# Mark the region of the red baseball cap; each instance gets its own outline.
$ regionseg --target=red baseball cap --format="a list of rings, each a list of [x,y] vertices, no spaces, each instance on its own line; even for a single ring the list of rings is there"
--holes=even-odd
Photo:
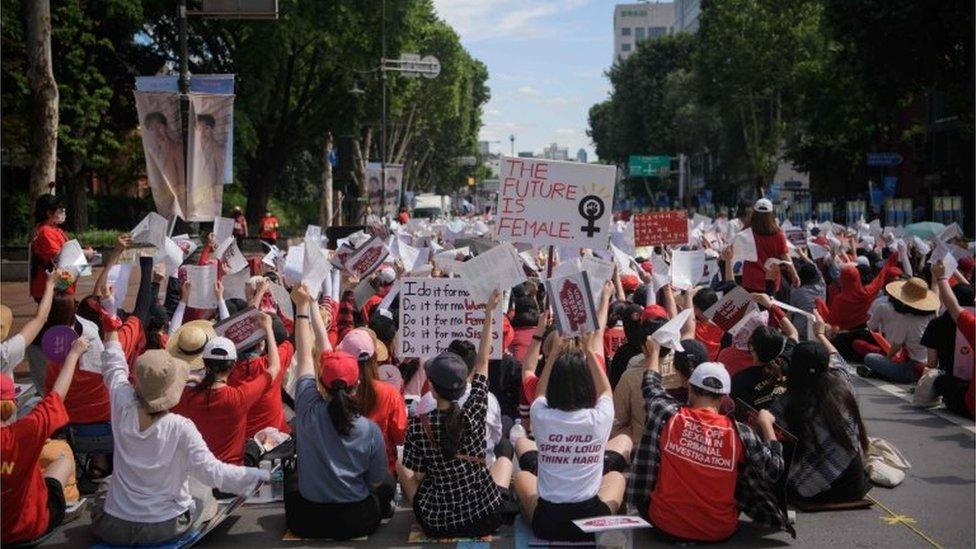
[[[646,322],[650,320],[667,320],[667,312],[661,305],[655,304],[644,307],[641,317],[641,321]]]
[[[6,375],[0,375],[0,400],[16,400],[16,388],[13,379]]]
[[[328,389],[333,388],[336,381],[343,381],[347,387],[352,387],[359,381],[359,364],[357,358],[348,353],[339,351],[337,352],[323,352],[320,357],[320,362],[319,375],[322,385]]]
[[[631,274],[627,274],[620,277],[622,287],[624,291],[629,293],[636,291],[640,284],[640,279],[635,275]]]

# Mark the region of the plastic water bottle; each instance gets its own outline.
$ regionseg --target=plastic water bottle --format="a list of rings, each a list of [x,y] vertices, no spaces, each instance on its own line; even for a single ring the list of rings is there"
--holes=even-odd
[[[271,473],[271,495],[274,500],[283,499],[283,467],[280,459],[276,459],[274,462],[274,466]]]
[[[513,446],[516,444],[518,440],[527,436],[526,430],[522,425],[522,421],[520,417],[519,419],[516,419],[514,424],[510,430],[509,435],[509,439]]]
[[[259,492],[259,497],[263,500],[269,500],[272,495],[272,487],[270,483],[265,482],[261,484]],[[267,471],[270,476],[272,466],[270,461],[266,460],[262,460],[259,464],[259,468],[263,471]]]

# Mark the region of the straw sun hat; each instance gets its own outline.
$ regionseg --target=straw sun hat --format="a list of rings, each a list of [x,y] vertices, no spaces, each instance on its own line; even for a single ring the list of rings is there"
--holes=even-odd
[[[166,349],[169,354],[176,358],[186,362],[191,370],[203,369],[204,365],[202,353],[207,343],[216,336],[212,323],[206,320],[195,320],[184,324],[169,338]]]
[[[889,283],[885,286],[885,290],[890,297],[916,310],[936,312],[940,306],[940,301],[938,296],[935,292],[931,291],[923,279],[916,277],[905,280],[897,281]]]

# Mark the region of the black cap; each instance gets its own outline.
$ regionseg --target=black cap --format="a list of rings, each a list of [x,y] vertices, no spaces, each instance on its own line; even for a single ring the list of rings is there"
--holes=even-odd
[[[463,395],[466,388],[468,372],[468,367],[462,358],[453,352],[443,352],[427,362],[425,366],[425,371],[428,379],[441,397],[454,402]]]
[[[700,364],[709,361],[708,352],[704,344],[697,340],[689,339],[681,340],[681,344],[684,350],[675,352],[673,362],[675,369],[685,377],[690,378],[692,371]]]

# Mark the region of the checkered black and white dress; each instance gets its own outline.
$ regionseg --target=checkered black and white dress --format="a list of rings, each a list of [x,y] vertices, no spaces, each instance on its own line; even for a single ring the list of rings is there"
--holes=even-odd
[[[471,392],[462,409],[464,419],[460,445],[457,456],[446,460],[437,444],[444,415],[439,409],[410,419],[404,447],[403,462],[407,468],[426,475],[419,488],[414,501],[415,513],[426,531],[448,532],[459,530],[491,515],[500,505],[502,496],[499,488],[492,479],[484,461],[486,451],[485,438],[488,392],[487,377],[476,374],[472,381]]]

